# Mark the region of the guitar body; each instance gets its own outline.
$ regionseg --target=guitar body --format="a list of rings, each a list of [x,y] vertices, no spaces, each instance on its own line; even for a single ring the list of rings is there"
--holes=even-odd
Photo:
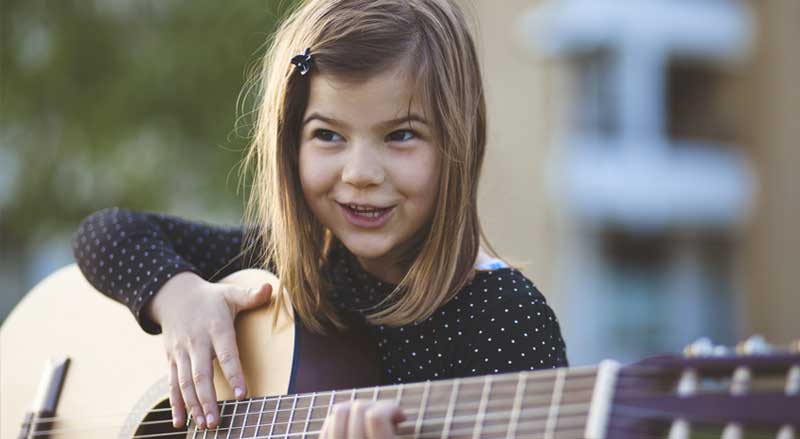
[[[70,359],[55,415],[59,421],[53,426],[54,434],[42,437],[75,438],[129,438],[135,435],[174,431],[169,426],[165,429],[141,428],[144,421],[169,419],[168,402],[167,364],[161,337],[144,334],[126,308],[99,293],[88,283],[75,265],[70,265],[54,273],[37,285],[17,306],[0,328],[0,438],[17,438],[26,413],[31,411],[43,370],[52,357],[60,355]],[[323,337],[309,333],[295,320],[289,306],[282,310],[273,305],[240,314],[236,321],[237,335],[242,364],[250,395],[277,395],[377,385],[379,378],[374,344],[369,338],[354,333]],[[243,270],[226,278],[222,282],[253,286],[268,282],[275,286],[279,283],[273,274],[260,270]],[[219,400],[232,399],[233,395],[220,370],[215,363],[215,383]]]

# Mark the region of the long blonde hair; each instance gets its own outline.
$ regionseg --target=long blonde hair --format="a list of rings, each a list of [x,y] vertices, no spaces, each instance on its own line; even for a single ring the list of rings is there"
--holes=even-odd
[[[477,190],[486,142],[486,114],[482,81],[474,44],[463,13],[453,0],[308,0],[294,10],[277,31],[261,66],[258,111],[253,139],[243,163],[246,170],[252,170],[253,178],[245,214],[245,223],[266,225],[246,239],[251,248],[264,248],[259,256],[262,266],[274,268],[300,320],[313,331],[345,326],[330,300],[331,284],[324,273],[333,236],[313,215],[303,196],[298,167],[300,135],[309,93],[309,75],[325,74],[350,81],[364,80],[401,61],[411,62],[426,114],[432,121],[435,142],[442,155],[439,188],[435,210],[429,223],[419,233],[415,244],[404,259],[410,268],[386,304],[367,317],[374,324],[403,325],[424,320],[466,284],[474,273],[474,263],[483,237],[477,211]],[[308,75],[301,76],[288,61],[310,47],[314,63]]]

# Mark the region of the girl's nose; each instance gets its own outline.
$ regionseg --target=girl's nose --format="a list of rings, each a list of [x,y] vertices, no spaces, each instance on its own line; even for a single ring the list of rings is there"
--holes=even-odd
[[[365,144],[357,144],[350,148],[350,153],[346,159],[342,172],[342,181],[348,184],[358,187],[364,187],[381,184],[384,179],[384,170],[378,153],[373,146]]]

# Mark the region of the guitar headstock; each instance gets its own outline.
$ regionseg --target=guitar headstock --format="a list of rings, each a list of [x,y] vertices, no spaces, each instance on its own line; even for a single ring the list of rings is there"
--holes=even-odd
[[[709,438],[734,439],[758,438],[797,439],[800,432],[800,340],[783,347],[771,347],[760,336],[754,336],[732,348],[713,345],[709,339],[702,339],[686,347],[684,354],[654,357],[622,368],[618,376],[607,438],[630,438],[659,437],[672,439]]]

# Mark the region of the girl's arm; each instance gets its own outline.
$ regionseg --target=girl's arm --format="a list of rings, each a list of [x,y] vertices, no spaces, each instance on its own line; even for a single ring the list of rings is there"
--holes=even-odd
[[[236,344],[233,321],[239,311],[255,307],[268,302],[271,292],[270,284],[248,289],[213,282],[239,269],[254,266],[258,249],[246,255],[242,255],[243,227],[221,227],[160,214],[113,208],[97,212],[84,219],[73,238],[73,249],[78,265],[89,282],[102,293],[128,306],[144,330],[150,333],[160,333],[163,325],[163,338],[169,365],[170,395],[173,423],[176,427],[183,424],[188,410],[201,428],[217,426],[219,420],[213,378],[213,358],[217,358],[228,382],[235,391],[237,399],[247,394]]]
[[[254,253],[242,254],[242,246],[245,230],[241,227],[223,227],[184,219],[159,213],[137,212],[120,208],[110,208],[93,213],[83,220],[72,239],[72,247],[77,264],[86,278],[97,290],[128,307],[146,332],[153,334],[160,333],[161,329],[145,311],[148,304],[165,283],[178,273],[190,271],[210,282],[220,279],[235,271],[256,266]]]

